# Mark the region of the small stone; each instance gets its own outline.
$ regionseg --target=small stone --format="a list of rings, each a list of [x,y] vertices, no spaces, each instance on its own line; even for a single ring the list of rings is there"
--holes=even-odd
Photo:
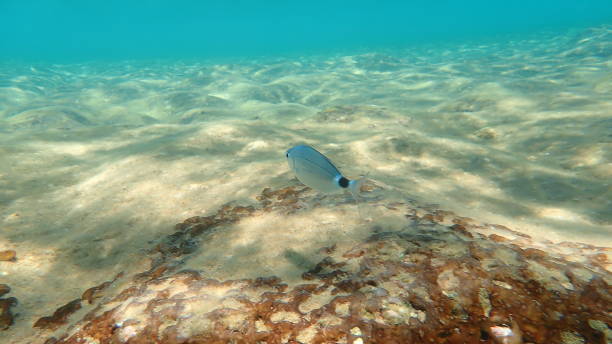
[[[361,336],[362,333],[359,327],[353,327],[352,329],[351,327],[350,333],[354,336]]]
[[[16,252],[13,250],[7,250],[3,251],[0,251],[0,261],[10,261],[14,262],[16,259]]]

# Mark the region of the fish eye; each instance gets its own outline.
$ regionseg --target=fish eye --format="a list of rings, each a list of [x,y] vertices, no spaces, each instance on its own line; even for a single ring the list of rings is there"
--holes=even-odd
[[[289,155],[289,152],[286,152],[286,156],[288,159]]]

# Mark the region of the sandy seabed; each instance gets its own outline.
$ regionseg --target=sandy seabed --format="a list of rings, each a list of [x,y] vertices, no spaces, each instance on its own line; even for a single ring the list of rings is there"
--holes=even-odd
[[[217,214],[227,204],[257,209],[225,227],[215,227],[214,246],[204,241],[185,241],[194,251],[180,251],[185,267],[219,281],[275,276],[292,289],[326,256],[319,249],[337,244],[338,252],[348,252],[378,233],[417,230],[397,219],[393,204],[408,204],[453,212],[453,217],[474,219],[477,233],[491,223],[530,237],[530,245],[553,255],[552,247],[571,247],[578,256],[577,242],[592,248],[594,271],[609,283],[609,259],[612,242],[612,28],[600,27],[497,42],[483,42],[339,56],[319,56],[229,63],[163,62],[130,62],[111,64],[47,65],[0,64],[0,251],[15,250],[15,261],[0,261],[0,284],[10,285],[11,308],[15,323],[0,333],[1,343],[43,343],[47,338],[77,331],[78,323],[92,307],[105,305],[125,287],[138,282],[131,277],[169,262],[151,254],[187,218]],[[372,195],[365,194],[360,213],[348,195],[311,195],[299,200],[298,212],[260,210],[262,189],[278,190],[299,185],[287,167],[283,152],[298,143],[309,143],[330,157],[349,178],[368,177]],[[120,275],[96,305],[84,305],[57,327],[33,328],[33,323],[83,294],[89,288],[111,280]],[[343,339],[373,338],[372,332]],[[174,278],[165,270],[154,278]],[[272,290],[280,282],[265,282]],[[125,332],[117,341],[130,339]]]

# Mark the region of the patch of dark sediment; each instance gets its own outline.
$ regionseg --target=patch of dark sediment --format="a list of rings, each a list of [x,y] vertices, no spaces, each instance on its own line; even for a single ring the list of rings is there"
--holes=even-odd
[[[75,299],[36,325],[41,328],[58,329],[46,343],[256,343],[601,343],[609,342],[612,323],[609,313],[612,297],[610,293],[610,249],[575,243],[536,242],[526,235],[503,226],[486,224],[439,209],[434,205],[418,205],[415,201],[397,202],[372,201],[404,224],[390,229],[373,223],[369,238],[349,248],[334,243],[316,250],[323,258],[302,269],[301,283],[290,283],[277,276],[244,277],[237,275],[224,280],[211,278],[205,270],[183,269],[187,262],[203,248],[209,239],[250,218],[276,213],[288,217],[301,214],[318,199],[306,188],[292,186],[277,190],[266,189],[257,197],[259,204],[246,206],[227,204],[210,216],[196,216],[176,225],[173,233],[160,240],[150,251],[151,268],[133,276],[118,276],[85,292],[82,298],[91,306]],[[84,318],[65,321],[79,307],[88,307]],[[107,288],[117,280],[124,280],[121,288]]]

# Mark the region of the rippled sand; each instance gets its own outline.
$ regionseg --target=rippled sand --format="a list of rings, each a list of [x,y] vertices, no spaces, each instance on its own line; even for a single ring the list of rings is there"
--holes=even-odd
[[[436,204],[457,214],[503,225],[541,240],[580,242],[612,247],[612,28],[604,27],[499,43],[478,43],[342,56],[318,56],[291,59],[238,61],[224,64],[173,61],[69,65],[38,65],[0,64],[0,250],[15,249],[17,262],[0,262],[0,283],[7,283],[19,301],[15,326],[1,334],[16,344],[32,334],[32,322],[117,273],[146,270],[145,252],[153,241],[171,232],[174,224],[194,215],[209,214],[227,202],[250,203],[265,187],[280,188],[295,183],[283,157],[285,150],[298,143],[309,143],[328,155],[348,177],[366,176],[385,190],[385,198]],[[312,240],[312,230],[337,226],[345,232],[359,227],[357,212],[337,211],[332,204],[348,202],[345,196],[328,196],[331,206],[301,219],[287,237],[280,218],[243,224],[253,231],[278,231],[279,236],[267,235],[268,246],[289,240]],[[385,224],[374,216],[369,226]]]

